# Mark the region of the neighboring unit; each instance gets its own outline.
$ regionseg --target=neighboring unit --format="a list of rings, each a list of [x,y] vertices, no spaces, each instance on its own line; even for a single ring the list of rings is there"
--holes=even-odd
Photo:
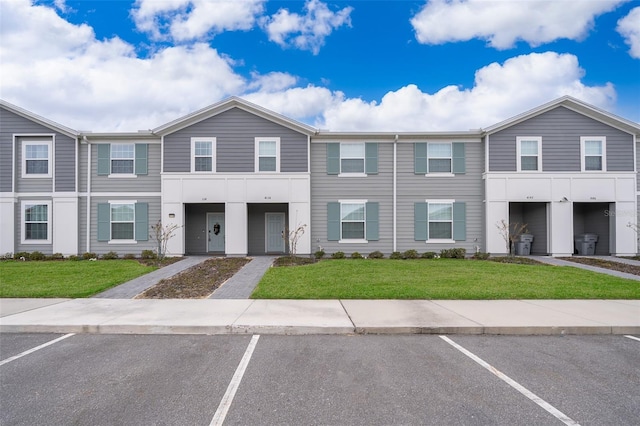
[[[237,256],[288,253],[288,233],[300,227],[305,230],[297,245],[297,253],[306,256],[318,250],[363,254],[412,250],[423,252],[459,247],[474,252],[506,253],[507,247],[498,227],[501,222],[526,224],[527,232],[534,236],[531,254],[574,255],[585,237],[596,235],[595,254],[631,255],[637,253],[637,164],[636,141],[640,126],[567,96],[485,129],[457,132],[334,132],[318,130],[234,97],[149,131],[126,133],[95,133],[74,131],[6,102],[0,102],[0,253],[32,252],[71,254],[114,252],[139,255],[141,251],[157,249],[151,226],[158,223],[179,226],[168,247],[169,255],[206,254]]]

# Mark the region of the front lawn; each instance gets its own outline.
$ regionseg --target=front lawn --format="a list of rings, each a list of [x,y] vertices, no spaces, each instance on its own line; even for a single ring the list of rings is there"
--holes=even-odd
[[[322,261],[311,265],[270,268],[252,295],[253,299],[640,299],[640,282],[592,272],[572,267],[560,267],[544,265],[507,264],[488,261],[449,259],[419,260],[358,260],[347,259]]]
[[[81,261],[6,261],[0,262],[0,297],[23,298],[78,298],[91,296],[112,287],[157,269],[153,266],[146,266],[135,260],[104,260],[92,261],[85,260]]]

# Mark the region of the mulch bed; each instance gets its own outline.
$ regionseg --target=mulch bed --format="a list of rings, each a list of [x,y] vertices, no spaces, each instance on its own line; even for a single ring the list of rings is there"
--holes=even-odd
[[[636,275],[640,275],[640,267],[623,263],[601,259],[594,258],[574,257],[563,257],[558,259],[572,262],[577,263],[608,269],[631,274]]]
[[[247,258],[212,258],[190,268],[173,277],[161,280],[158,284],[150,288],[135,298],[142,299],[201,299],[209,297],[215,290],[251,260]]]

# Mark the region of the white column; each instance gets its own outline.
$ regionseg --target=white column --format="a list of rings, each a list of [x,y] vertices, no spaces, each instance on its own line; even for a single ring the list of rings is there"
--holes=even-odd
[[[550,241],[549,248],[551,256],[571,256],[574,250],[573,219],[573,203],[569,202],[550,202],[550,220],[549,227]]]
[[[509,221],[509,203],[505,201],[486,201],[486,251],[494,255],[501,255],[508,254],[507,244],[498,227],[503,219],[508,225]]]
[[[13,196],[5,197],[0,197],[0,256],[9,253],[15,253],[15,204],[16,200]]]
[[[53,227],[52,231],[53,253],[60,253],[66,256],[75,255],[79,255],[78,242],[79,214],[78,197],[53,197],[52,218]]]
[[[311,254],[311,237],[310,220],[311,222],[310,213],[310,206],[308,202],[293,202],[289,204],[289,223],[288,225],[289,229],[293,231],[302,225],[306,225],[304,229],[304,234],[299,239],[297,245],[297,255],[307,255]]]
[[[227,202],[225,205],[225,252],[227,256],[246,256],[248,252],[248,231],[247,204],[244,202]]]
[[[173,225],[178,225],[178,228],[174,232],[174,236],[168,240],[166,256],[180,256],[185,253],[184,220],[184,207],[182,203],[162,203],[161,223],[165,227]]]
[[[634,256],[636,252],[637,241],[638,235],[634,229],[629,226],[629,223],[634,224],[636,223],[636,204],[633,202],[622,202],[618,201],[616,204],[615,213],[615,247],[610,248],[613,255],[622,256]]]

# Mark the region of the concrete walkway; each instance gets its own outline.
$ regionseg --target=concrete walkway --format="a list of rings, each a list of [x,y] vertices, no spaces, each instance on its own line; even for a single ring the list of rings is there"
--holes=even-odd
[[[119,300],[95,299],[0,299],[0,332],[100,333],[163,334],[374,334],[503,334],[526,335],[601,334],[640,334],[640,300],[436,300],[210,300]]]
[[[259,256],[255,257],[215,291],[210,297],[212,299],[248,299],[259,282],[269,267],[271,267],[276,257],[272,256]]]
[[[560,259],[549,256],[527,256],[533,259],[541,262],[556,266],[569,266],[614,276],[633,280],[640,281],[640,276],[632,274],[617,271],[609,269],[592,266]],[[624,259],[611,256],[594,256],[593,258],[640,266],[640,262],[635,261],[628,259]]]
[[[131,299],[156,284],[163,279],[171,277],[210,258],[207,256],[189,256],[180,261],[156,270],[152,272],[107,290],[92,297],[94,298],[111,299]]]

